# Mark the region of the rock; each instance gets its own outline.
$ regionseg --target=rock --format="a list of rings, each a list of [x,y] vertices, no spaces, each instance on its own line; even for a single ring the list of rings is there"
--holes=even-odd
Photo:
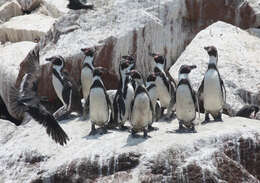
[[[57,18],[67,13],[68,13],[69,9],[67,8],[68,0],[61,0],[57,1],[49,0],[42,0],[42,9],[45,9],[48,15],[54,18]]]
[[[0,7],[0,20],[4,22],[15,16],[18,16],[23,14],[22,9],[21,11],[21,7],[17,1],[14,0],[10,2],[7,2]]]
[[[228,182],[235,183],[243,181],[253,183],[257,183],[260,176],[259,170],[260,164],[260,143],[259,138],[260,130],[260,125],[259,121],[236,117],[232,118],[223,115],[224,123],[212,123],[197,126],[198,133],[194,134],[179,134],[173,131],[179,127],[176,119],[169,123],[163,122],[153,124],[160,130],[148,133],[152,137],[144,140],[142,137],[136,138],[132,138],[129,132],[111,131],[104,135],[88,136],[87,135],[91,127],[90,121],[82,121],[78,118],[70,121],[62,121],[60,124],[69,136],[71,141],[64,147],[60,146],[51,140],[41,126],[33,120],[25,125],[13,128],[13,124],[0,121],[0,138],[5,140],[0,142],[0,175],[2,181],[17,182],[17,181],[38,183],[47,181],[51,183],[68,182],[173,182],[192,182],[197,183],[204,182]],[[200,123],[203,119],[196,119],[196,123]],[[1,130],[5,131],[3,134]]]
[[[0,95],[5,104],[7,108],[7,109],[12,116],[18,119],[21,119],[21,116],[17,116],[17,114],[12,111],[11,110],[9,104],[10,87],[15,86],[16,80],[18,75],[20,64],[24,58],[25,58],[29,51],[35,47],[35,43],[31,42],[20,42],[18,43],[8,44],[4,46],[2,44],[0,47]]]
[[[55,19],[44,15],[38,14],[29,14],[31,15],[26,15],[14,17],[9,20],[9,21],[5,23],[0,26],[0,40],[1,42],[5,42],[10,41],[10,42],[29,41],[34,41],[35,39],[39,39],[43,37],[51,28],[53,24],[55,21]]]
[[[17,0],[20,4],[22,8],[22,10],[29,13],[38,7],[39,7],[39,6],[42,1],[40,0]]]
[[[208,65],[208,56],[206,52],[203,48],[205,46],[213,45],[217,48],[219,57],[218,66],[220,74],[224,82],[227,92],[227,103],[231,105],[232,109],[238,111],[244,104],[237,92],[239,88],[254,92],[258,91],[257,86],[260,80],[260,72],[258,68],[260,68],[260,62],[258,58],[260,58],[260,39],[239,28],[223,22],[217,22],[207,28],[199,33],[195,37],[178,59],[175,64],[171,67],[170,72],[173,77],[177,79],[179,67],[183,64],[194,64],[198,66],[189,74],[193,87],[197,90],[202,80]]]

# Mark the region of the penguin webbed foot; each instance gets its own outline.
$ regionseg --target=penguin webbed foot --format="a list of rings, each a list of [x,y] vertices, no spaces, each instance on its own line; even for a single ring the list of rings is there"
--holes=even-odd
[[[100,134],[102,135],[108,133],[107,128],[106,126],[105,126],[101,128],[101,133]]]
[[[187,131],[185,127],[183,125],[181,121],[179,123],[179,128],[176,130],[174,131],[177,133],[185,133]]]
[[[220,111],[218,115],[215,119],[214,117],[214,121],[216,122],[223,122],[222,115],[222,113]]]
[[[209,113],[206,113],[205,116],[205,120],[200,124],[205,124],[210,122]]]
[[[95,128],[95,126],[96,125],[92,124],[90,134],[89,132],[88,136],[92,136],[97,134],[97,132]]]
[[[148,125],[148,131],[156,131],[160,129],[156,127],[151,126],[153,125]]]
[[[123,125],[120,125],[119,129],[122,131],[124,131],[128,130],[128,127]]]
[[[133,138],[137,138],[138,137],[136,133],[138,132],[133,129],[131,129],[131,134]]]

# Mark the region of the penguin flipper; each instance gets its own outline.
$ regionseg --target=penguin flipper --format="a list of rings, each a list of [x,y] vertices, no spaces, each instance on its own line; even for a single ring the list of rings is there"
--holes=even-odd
[[[219,75],[220,80],[221,88],[221,89],[224,101],[226,104],[226,89],[223,81]]]
[[[32,116],[32,118],[40,124],[44,126],[46,129],[47,134],[57,143],[58,143],[61,145],[65,145],[69,139],[69,138],[65,132],[60,126],[56,120],[55,120],[54,116],[45,109],[45,107],[40,104],[36,107],[32,106],[30,106],[27,112]]]
[[[199,101],[199,108],[201,113],[204,113],[205,112],[204,105],[203,92],[204,94],[204,77],[203,79],[200,86],[199,87],[199,88],[197,92],[197,96]]]

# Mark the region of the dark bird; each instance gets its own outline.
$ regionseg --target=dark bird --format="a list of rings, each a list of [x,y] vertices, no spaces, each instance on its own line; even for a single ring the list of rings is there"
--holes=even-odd
[[[61,145],[65,145],[69,139],[67,135],[59,125],[51,113],[47,111],[45,107],[41,104],[41,101],[46,101],[46,97],[41,97],[37,95],[37,87],[38,83],[35,79],[33,75],[29,73],[28,73],[24,75],[20,88],[20,90],[17,90],[14,86],[11,91],[11,96],[12,96],[10,101],[13,107],[12,107],[14,111],[21,112],[25,112],[29,114],[32,118],[40,124],[44,126],[46,129],[47,134],[50,135],[53,140]],[[32,86],[31,88],[28,86]]]
[[[237,112],[235,116],[245,117],[246,118],[250,118],[251,115],[254,111],[254,118],[256,118],[256,114],[258,113],[259,109],[259,107],[255,105],[246,105],[244,106]]]
[[[81,0],[69,0],[69,4],[67,6],[68,8],[73,10],[88,9],[92,9],[94,8],[93,4],[84,4],[81,2],[79,1]]]
[[[39,69],[39,62],[37,62],[39,59],[39,52],[34,50],[30,52],[31,58],[28,63],[29,63],[29,67],[26,69],[32,73],[26,73],[23,77],[19,89],[12,87],[10,91],[10,104],[12,111],[16,112],[20,116],[25,113],[30,116],[36,121],[40,124],[44,126],[48,135],[57,143],[61,145],[65,145],[69,139],[67,135],[59,125],[52,114],[41,104],[42,101],[46,102],[47,98],[42,96],[38,96],[38,92],[37,91],[38,87]]]

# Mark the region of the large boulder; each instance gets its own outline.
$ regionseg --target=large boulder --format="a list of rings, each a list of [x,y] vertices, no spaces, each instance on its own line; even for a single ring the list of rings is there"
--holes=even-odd
[[[14,86],[15,86],[20,67],[20,63],[24,60],[30,50],[31,50],[35,47],[35,43],[31,42],[25,42],[27,41],[23,42],[22,42],[4,45],[0,45],[0,96],[4,102],[7,108],[7,109],[12,116],[18,119],[21,119],[21,116],[17,116],[17,114],[12,111],[9,105],[10,105],[9,100],[10,92],[10,88]]]
[[[0,7],[0,20],[4,22],[15,16],[18,16],[23,14],[20,4],[15,0],[14,0],[10,2],[7,2],[1,6]]]
[[[65,148],[57,144],[48,137],[44,128],[33,120],[24,126],[16,127],[5,121],[0,121],[0,182],[27,182],[40,183],[45,182],[54,183],[69,182],[67,183],[84,182],[169,182],[181,182],[185,183],[190,182],[196,183],[207,182],[226,182],[233,183],[244,182],[257,183],[260,176],[260,143],[259,138],[260,130],[260,125],[259,121],[242,118],[231,118],[224,116],[224,123],[211,123],[207,125],[200,125],[197,127],[198,133],[179,134],[173,131],[179,127],[176,119],[171,122],[160,122],[153,124],[160,130],[148,133],[152,138],[133,138],[129,132],[111,131],[103,135],[87,136],[91,127],[90,121],[82,121],[78,119],[59,123],[71,139]],[[202,121],[197,118],[197,122]]]
[[[0,26],[0,42],[6,42],[11,41],[9,42],[29,41],[33,41],[38,40],[44,36],[51,28],[55,20],[54,18],[40,14],[29,14],[31,15],[26,15],[14,17],[12,18],[7,22],[1,25]]]
[[[197,65],[197,68],[191,72],[189,76],[193,87],[197,90],[201,83],[208,65],[209,58],[207,53],[202,47],[213,45],[217,48],[219,57],[218,64],[218,68],[225,85],[227,92],[227,103],[231,105],[231,108],[236,111],[245,104],[239,95],[239,89],[244,89],[253,92],[258,92],[258,86],[260,82],[260,39],[237,27],[223,22],[217,22],[197,34],[196,36],[186,48],[174,65],[170,68],[170,72],[173,77],[177,79],[180,66],[184,64],[193,64]]]

